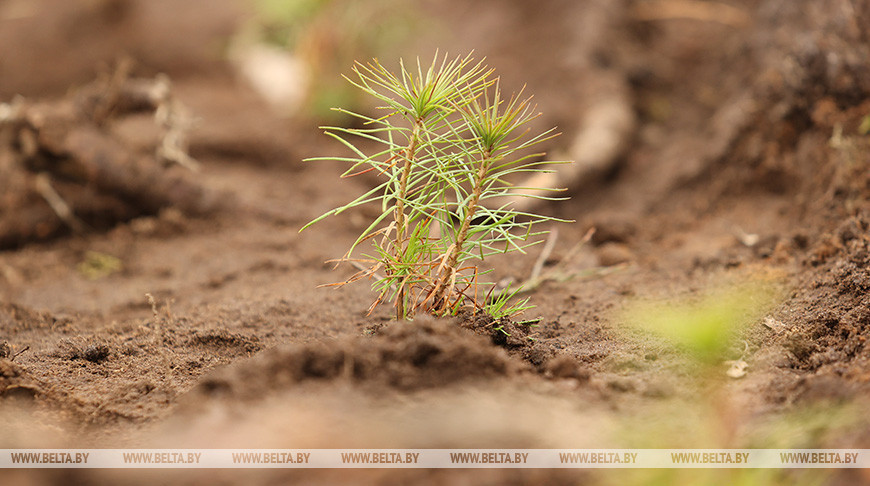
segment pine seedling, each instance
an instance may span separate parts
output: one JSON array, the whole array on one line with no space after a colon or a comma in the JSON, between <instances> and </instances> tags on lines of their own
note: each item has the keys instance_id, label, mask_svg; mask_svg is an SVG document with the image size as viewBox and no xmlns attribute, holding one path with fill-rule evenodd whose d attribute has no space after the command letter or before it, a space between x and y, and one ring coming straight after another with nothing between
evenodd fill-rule
<instances>
[{"instance_id":1,"label":"pine seedling","mask_svg":"<svg viewBox=\"0 0 870 486\"><path fill-rule=\"evenodd\" d=\"M347 81L382 103L383 116L377 117L337 109L362 121L362 128L325 127L326 133L346 146L353 155L346 157L315 158L310 160L336 160L350 164L343 178L373 171L382 182L347 204L326 213L302 228L351 208L370 203L380 203L380 213L337 262L353 262L361 270L338 286L369 277L378 296L368 312L383 302L392 302L398 319L409 318L419 311L435 315L454 315L463 311L484 312L495 318L512 317L528 308L527 301L511 304L503 292L492 298L494 286L476 264L491 255L516 251L523 252L545 232L533 229L540 223L557 219L512 209L510 204L498 204L517 189L509 181L513 176L545 171L540 153L531 153L531 148L557 135L552 129L535 135L527 125L539 115L522 92L506 99L492 70L468 56L450 59L436 55L431 65L424 69L419 60L411 71L400 61L399 74L394 74L376 60L366 64L357 63ZM359 140L375 141L382 148L368 154L357 147ZM372 245L359 259L351 256L363 243Z\"/></svg>"}]
</instances>

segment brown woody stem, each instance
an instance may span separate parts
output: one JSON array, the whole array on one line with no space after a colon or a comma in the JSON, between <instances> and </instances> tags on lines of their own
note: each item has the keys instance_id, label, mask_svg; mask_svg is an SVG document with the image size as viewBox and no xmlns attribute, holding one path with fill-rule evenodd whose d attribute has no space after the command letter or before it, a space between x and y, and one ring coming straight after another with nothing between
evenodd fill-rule
<instances>
[{"instance_id":1,"label":"brown woody stem","mask_svg":"<svg viewBox=\"0 0 870 486\"><path fill-rule=\"evenodd\" d=\"M404 200L407 194L407 187L408 181L412 168L418 143L419 131L422 124L422 120L418 119L415 123L408 146L406 150L405 163L402 170L394 215L394 219L396 223L396 238L394 242L394 248L398 258L404 253L404 243L406 226L404 210ZM397 314L397 320L402 320L405 316L404 299L405 301L405 289L403 284L400 284L397 293L395 305Z\"/></svg>"},{"instance_id":2,"label":"brown woody stem","mask_svg":"<svg viewBox=\"0 0 870 486\"><path fill-rule=\"evenodd\" d=\"M456 269L464 244L467 239L471 223L479 206L479 202L482 191L482 184L490 165L491 159L490 151L486 151L483 155L472 191L472 197L468 204L467 209L454 245L449 255L435 292L434 301L438 307L436 311L443 314L449 306L448 283L452 282L456 273Z\"/></svg>"}]
</instances>

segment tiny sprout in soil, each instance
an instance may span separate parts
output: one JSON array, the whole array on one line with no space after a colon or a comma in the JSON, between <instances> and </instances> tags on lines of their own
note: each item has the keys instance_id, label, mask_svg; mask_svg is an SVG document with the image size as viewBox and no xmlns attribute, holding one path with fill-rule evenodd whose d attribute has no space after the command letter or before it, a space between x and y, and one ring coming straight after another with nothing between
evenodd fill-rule
<instances>
[{"instance_id":1,"label":"tiny sprout in soil","mask_svg":"<svg viewBox=\"0 0 870 486\"><path fill-rule=\"evenodd\" d=\"M499 204L518 189L510 183L511 179L545 171L541 153L534 153L529 149L556 136L554 128L537 134L530 129L528 123L540 115L521 93L505 98L493 70L467 56L450 59L436 55L431 65L425 69L418 59L416 69L408 69L401 60L397 75L375 60L366 64L357 63L348 81L381 104L384 116L372 117L338 108L342 112L361 120L361 128L325 127L326 133L341 142L354 155L341 158L316 158L310 160L337 160L350 164L343 178L373 171L382 182L347 204L326 213L304 227L348 209L371 203L380 203L380 212L337 263L349 262L362 270L334 287L369 277L378 296L368 312L383 302L391 302L399 319L409 318L419 311L438 316L484 312L497 319L514 317L530 307L527 299L516 301L520 288L500 291L475 264L492 255L520 251L538 242L545 231L535 231L538 223L562 220L513 209L509 203ZM376 142L380 149L368 154L358 147L360 141ZM363 242L372 248L360 257L351 256Z\"/></svg>"}]
</instances>

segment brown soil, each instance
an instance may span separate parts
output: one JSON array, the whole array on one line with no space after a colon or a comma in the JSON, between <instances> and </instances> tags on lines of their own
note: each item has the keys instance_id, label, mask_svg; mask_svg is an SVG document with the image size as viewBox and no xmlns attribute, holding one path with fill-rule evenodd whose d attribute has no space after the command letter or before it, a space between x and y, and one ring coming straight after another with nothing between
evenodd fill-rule
<instances>
[{"instance_id":1,"label":"brown soil","mask_svg":"<svg viewBox=\"0 0 870 486\"><path fill-rule=\"evenodd\" d=\"M299 227L367 186L363 179L338 180L338 164L302 162L303 158L339 150L311 121L281 118L232 73L221 48L243 20L246 6L231 0L182 2L123 0L88 2L38 1L0 3L0 102L19 94L31 99L56 100L93 79L123 53L134 58L138 76L168 73L176 96L201 120L190 138L190 153L203 164L196 183L226 200L215 213L192 215L173 207L115 217L103 229L30 240L0 252L0 448L57 447L535 448L634 447L870 447L870 424L860 411L870 397L870 138L858 130L870 112L870 1L735 0L727 3L747 15L746 22L642 18L635 2L508 2L483 2L473 16L464 2L423 2L424 8L453 29L432 28L422 46L464 51L475 47L515 87L526 81L540 104L543 125L559 124L566 134L547 149L566 152L585 103L616 78L629 87L640 125L618 164L601 178L573 183L572 200L542 208L566 219L545 269L564 264L576 277L546 282L531 294L537 326L515 325L501 333L490 321L418 319L412 322L392 322L388 307L365 315L373 296L364 283L329 290L316 286L349 277L353 269L334 269L324 261L342 254L366 224L367 210L351 211L298 234ZM745 281L773 282L781 297L764 318L739 334L726 358L747 361L749 374L739 380L699 371L689 352L656 335L627 326L622 311L636 300L687 298ZM0 472L2 484L186 483L429 484L649 483L654 478L581 472L470 470L149 473L96 471ZM499 278L526 279L538 256L537 251L490 262ZM81 267L94 254L116 257L121 269L94 276ZM867 475L845 473L823 478L837 485L870 481ZM562 260L593 226L596 236L568 261ZM582 22L595 23L597 37L576 32ZM734 476L713 475L707 482L733 484ZM781 484L803 477L782 474L767 479ZM666 484L687 480L677 473Z\"/></svg>"}]
</instances>

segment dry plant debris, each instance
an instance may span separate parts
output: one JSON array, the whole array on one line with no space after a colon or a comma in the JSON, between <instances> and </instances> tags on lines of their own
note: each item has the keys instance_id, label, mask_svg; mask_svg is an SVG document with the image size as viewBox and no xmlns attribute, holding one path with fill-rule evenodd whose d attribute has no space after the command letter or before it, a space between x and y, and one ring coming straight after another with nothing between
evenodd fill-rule
<instances>
[{"instance_id":1,"label":"dry plant debris","mask_svg":"<svg viewBox=\"0 0 870 486\"><path fill-rule=\"evenodd\" d=\"M48 238L68 230L83 234L94 227L103 227L144 214L154 214L162 208L171 206L189 214L202 214L217 207L217 198L199 184L195 177L199 165L186 152L186 133L192 125L192 117L173 95L168 77L160 75L152 79L130 77L128 64L122 63L112 75L101 78L64 99L51 101L31 100L18 97L8 103L0 103L0 171L4 176L0 181L0 248L15 247L30 241ZM132 148L113 131L113 124L136 114L153 114L158 133L150 153L141 153Z\"/></svg>"}]
</instances>

